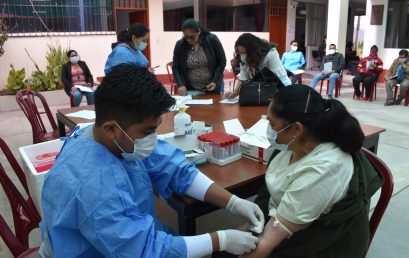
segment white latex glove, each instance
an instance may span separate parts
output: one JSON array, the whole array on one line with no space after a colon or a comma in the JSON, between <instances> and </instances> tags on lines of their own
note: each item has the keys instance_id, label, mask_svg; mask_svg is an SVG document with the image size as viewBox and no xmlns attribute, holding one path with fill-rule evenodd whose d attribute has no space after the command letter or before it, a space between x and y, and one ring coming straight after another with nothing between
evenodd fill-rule
<instances>
[{"instance_id":1,"label":"white latex glove","mask_svg":"<svg viewBox=\"0 0 409 258\"><path fill-rule=\"evenodd\" d=\"M226 210L228 210L234 214L243 218L248 219L251 223L249 230L259 234L261 233L264 227L264 215L258 205L254 203L238 197L233 194L226 207Z\"/></svg>"},{"instance_id":2,"label":"white latex glove","mask_svg":"<svg viewBox=\"0 0 409 258\"><path fill-rule=\"evenodd\" d=\"M234 230L230 229L228 230L217 231L218 237L219 239L220 251L226 251L232 254L237 255L241 255L245 253L248 253L255 249L258 242L258 238L254 236L249 232Z\"/></svg>"}]
</instances>

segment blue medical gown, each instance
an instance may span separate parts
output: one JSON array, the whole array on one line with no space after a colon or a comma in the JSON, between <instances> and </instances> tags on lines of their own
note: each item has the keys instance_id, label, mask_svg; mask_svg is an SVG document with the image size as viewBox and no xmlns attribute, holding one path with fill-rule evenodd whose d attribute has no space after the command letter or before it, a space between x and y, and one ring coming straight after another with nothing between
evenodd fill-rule
<instances>
[{"instance_id":1,"label":"blue medical gown","mask_svg":"<svg viewBox=\"0 0 409 258\"><path fill-rule=\"evenodd\" d=\"M69 138L65 144L53 167L45 178L42 193L42 207L44 214L44 219L54 257L145 257L149 258L162 257L186 257L187 252L185 243L182 237L172 235L167 231L167 227L159 222L155 216L153 185L165 199L173 192L183 195L189 187L198 172L194 166L186 162L182 152L163 141L158 140L158 145L150 156L142 161L131 162L120 159L107 150L104 146L87 137L78 135Z\"/></svg>"},{"instance_id":2,"label":"blue medical gown","mask_svg":"<svg viewBox=\"0 0 409 258\"><path fill-rule=\"evenodd\" d=\"M109 55L104 68L105 75L107 75L112 71L113 67L118 65L121 64L127 63L128 64L134 64L142 68L147 68L149 63L147 58L145 57L141 51L136 49L132 49L124 43L122 43L115 47L114 49Z\"/></svg>"}]
</instances>

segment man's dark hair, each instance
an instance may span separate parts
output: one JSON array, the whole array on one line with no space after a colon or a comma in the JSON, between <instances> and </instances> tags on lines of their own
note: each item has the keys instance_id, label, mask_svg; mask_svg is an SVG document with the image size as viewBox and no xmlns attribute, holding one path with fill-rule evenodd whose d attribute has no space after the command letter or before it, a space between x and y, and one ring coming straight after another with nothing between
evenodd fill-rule
<instances>
[{"instance_id":1,"label":"man's dark hair","mask_svg":"<svg viewBox=\"0 0 409 258\"><path fill-rule=\"evenodd\" d=\"M404 55L406 58L408 55L408 51L404 49L403 49L399 51L399 56Z\"/></svg>"},{"instance_id":2,"label":"man's dark hair","mask_svg":"<svg viewBox=\"0 0 409 258\"><path fill-rule=\"evenodd\" d=\"M175 104L175 100L167 92L163 85L157 80L155 76L146 69L141 68L135 65L127 64L121 64L114 67L112 71L105 77L100 85L94 93L94 97L96 117L95 122L96 126L100 126L107 121L116 121L124 130L135 123L139 123L148 118L153 117L157 117L168 111Z\"/></svg>"},{"instance_id":3,"label":"man's dark hair","mask_svg":"<svg viewBox=\"0 0 409 258\"><path fill-rule=\"evenodd\" d=\"M370 49L370 51L374 51L378 52L378 47L375 45L373 45Z\"/></svg>"},{"instance_id":4,"label":"man's dark hair","mask_svg":"<svg viewBox=\"0 0 409 258\"><path fill-rule=\"evenodd\" d=\"M332 46L334 46L336 49L336 45L335 44L331 44L330 43L329 48Z\"/></svg>"},{"instance_id":5,"label":"man's dark hair","mask_svg":"<svg viewBox=\"0 0 409 258\"><path fill-rule=\"evenodd\" d=\"M297 43L298 45L298 41L296 40L292 40L290 43L291 46L293 43Z\"/></svg>"}]
</instances>

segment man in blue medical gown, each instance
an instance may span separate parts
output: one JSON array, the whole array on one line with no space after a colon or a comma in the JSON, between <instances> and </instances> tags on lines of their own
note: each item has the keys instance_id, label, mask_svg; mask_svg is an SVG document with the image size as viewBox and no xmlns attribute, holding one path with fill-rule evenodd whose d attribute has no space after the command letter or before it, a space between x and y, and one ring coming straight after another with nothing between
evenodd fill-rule
<instances>
[{"instance_id":1,"label":"man in blue medical gown","mask_svg":"<svg viewBox=\"0 0 409 258\"><path fill-rule=\"evenodd\" d=\"M42 192L42 208L44 215L42 226L43 240L40 250L41 257L144 257L148 258L163 257L201 257L220 250L240 255L249 252L256 247L258 239L247 232L235 230L224 230L191 237L178 236L158 221L155 214L153 189L157 189L162 197L167 198L173 193L190 196L228 210L234 214L248 220L253 231L261 232L264 224L264 216L257 205L233 195L214 183L193 165L186 162L183 152L161 140L157 140L156 131L161 122L162 114L166 113L175 101L149 71L126 63L116 67L103 81L94 94L96 118L95 125L75 130L66 141L54 165L46 177Z\"/></svg>"}]
</instances>

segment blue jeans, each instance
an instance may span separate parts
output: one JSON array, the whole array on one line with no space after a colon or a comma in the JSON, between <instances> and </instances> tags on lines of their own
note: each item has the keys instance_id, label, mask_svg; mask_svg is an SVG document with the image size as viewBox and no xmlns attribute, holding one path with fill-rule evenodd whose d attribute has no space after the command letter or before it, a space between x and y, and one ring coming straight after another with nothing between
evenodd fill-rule
<instances>
[{"instance_id":1,"label":"blue jeans","mask_svg":"<svg viewBox=\"0 0 409 258\"><path fill-rule=\"evenodd\" d=\"M93 92L81 92L80 90L76 90L74 94L71 93L74 99L74 106L77 107L79 106L82 100L83 96L85 96L87 100L87 104L89 105L93 105L94 103L94 101Z\"/></svg>"},{"instance_id":2,"label":"blue jeans","mask_svg":"<svg viewBox=\"0 0 409 258\"><path fill-rule=\"evenodd\" d=\"M315 88L318 82L326 78L329 78L329 84L328 95L331 96L333 95L334 87L335 89L335 84L337 79L340 78L340 74L336 73L330 74L324 74L320 73L316 75L310 85L310 87Z\"/></svg>"}]
</instances>

